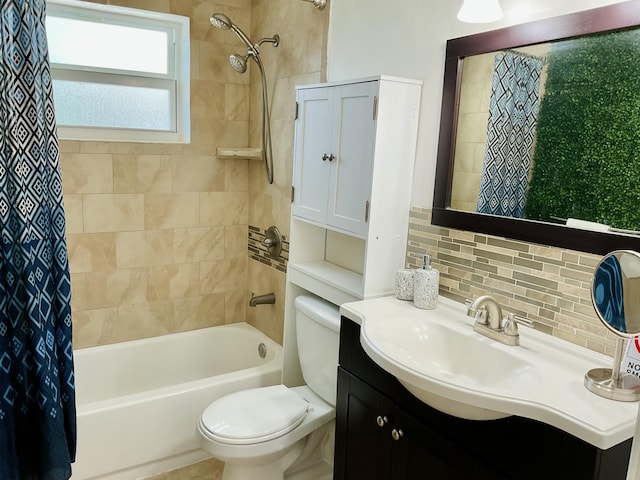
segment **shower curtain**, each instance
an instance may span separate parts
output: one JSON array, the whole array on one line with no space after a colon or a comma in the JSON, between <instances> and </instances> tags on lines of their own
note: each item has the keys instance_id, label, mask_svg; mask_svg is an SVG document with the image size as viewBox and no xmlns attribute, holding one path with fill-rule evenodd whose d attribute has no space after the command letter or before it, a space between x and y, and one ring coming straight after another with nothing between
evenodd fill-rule
<instances>
[{"instance_id":1,"label":"shower curtain","mask_svg":"<svg viewBox=\"0 0 640 480\"><path fill-rule=\"evenodd\" d=\"M70 284L65 237L65 220L62 201L62 188L45 25L45 0L1 0L0 12L0 194L0 480L67 480L71 474L70 464L75 458L75 401L71 333Z\"/></svg>"},{"instance_id":2,"label":"shower curtain","mask_svg":"<svg viewBox=\"0 0 640 480\"><path fill-rule=\"evenodd\" d=\"M597 269L594 275L593 283L594 303L598 312L612 328L622 332L626 332L626 326L624 305L623 272L619 261L615 255L608 255Z\"/></svg>"},{"instance_id":3,"label":"shower curtain","mask_svg":"<svg viewBox=\"0 0 640 480\"><path fill-rule=\"evenodd\" d=\"M543 63L541 59L510 51L496 55L487 129L487 140L477 207L477 212L519 218L523 216L536 131L539 102L539 87Z\"/></svg>"}]
</instances>

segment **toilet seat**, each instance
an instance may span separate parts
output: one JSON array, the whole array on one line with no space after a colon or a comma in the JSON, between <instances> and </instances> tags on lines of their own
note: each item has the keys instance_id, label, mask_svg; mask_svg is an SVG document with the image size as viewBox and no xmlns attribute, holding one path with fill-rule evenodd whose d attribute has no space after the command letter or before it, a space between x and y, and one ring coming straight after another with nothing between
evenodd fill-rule
<instances>
[{"instance_id":1,"label":"toilet seat","mask_svg":"<svg viewBox=\"0 0 640 480\"><path fill-rule=\"evenodd\" d=\"M277 385L268 387L255 388L232 393L213 402L203 413L201 419L201 424L212 439L221 443L237 445L253 444L267 441L282 436L296 428L305 418L309 410L309 402L283 385Z\"/></svg>"}]
</instances>

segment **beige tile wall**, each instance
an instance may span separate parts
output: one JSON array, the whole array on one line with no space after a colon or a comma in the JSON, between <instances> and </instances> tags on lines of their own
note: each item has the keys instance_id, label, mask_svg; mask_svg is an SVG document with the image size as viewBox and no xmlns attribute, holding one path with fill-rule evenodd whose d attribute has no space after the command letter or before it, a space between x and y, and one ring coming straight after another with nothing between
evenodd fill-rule
<instances>
[{"instance_id":1,"label":"beige tile wall","mask_svg":"<svg viewBox=\"0 0 640 480\"><path fill-rule=\"evenodd\" d=\"M477 201L487 138L487 122L488 122L494 60L495 53L471 56L465 59L462 75L462 88L460 98L459 116L455 150L456 154L451 199L451 208L468 211L476 211Z\"/></svg>"},{"instance_id":2,"label":"beige tile wall","mask_svg":"<svg viewBox=\"0 0 640 480\"><path fill-rule=\"evenodd\" d=\"M261 57L265 68L268 85L268 94L271 105L271 119L274 161L274 185L267 185L262 161L252 160L249 166L249 224L263 230L272 225L276 226L287 239L290 232L290 214L292 175L295 101L295 85L321 82L326 80L326 48L329 13L329 7L320 12L309 3L298 0L251 0L251 38L254 40L279 34L281 39L277 49L266 43L261 46ZM284 313L285 273L279 269L251 259L248 266L248 290L260 294L274 292L276 296L276 304L247 309L247 321L256 326L278 341L282 342ZM250 69L251 80L250 107L250 142L252 146L260 146L262 105L259 70L253 63Z\"/></svg>"},{"instance_id":3,"label":"beige tile wall","mask_svg":"<svg viewBox=\"0 0 640 480\"><path fill-rule=\"evenodd\" d=\"M487 235L450 229L431 225L431 210L413 207L411 211L407 255L407 266L416 268L422 265L422 254L432 254L434 267L440 271L440 294L461 302L487 293L495 297L508 312L513 312L532 320L536 329L599 352L613 355L615 347L615 336L602 326L594 311L590 297L590 283L593 272L601 257L597 255L525 243Z\"/></svg>"},{"instance_id":4,"label":"beige tile wall","mask_svg":"<svg viewBox=\"0 0 640 480\"><path fill-rule=\"evenodd\" d=\"M247 227L250 222L263 228L275 223L288 235L293 120L289 113L294 103L293 84L320 80L329 11L321 13L298 0L267 2L244 0L108 0L99 2L190 16L191 26L191 118L192 140L190 144L160 144L60 141L71 274L75 348L123 341L248 319L278 341L282 340L284 273L249 258L247 254ZM252 64L251 74L239 75L228 65L228 54L244 49L234 34L211 27L208 17L218 11L226 14L255 39L279 32L283 43L277 50L265 44L262 49L269 82L273 109L276 185L267 188L258 161L217 159L215 153L216 146L259 146L257 120L261 112L257 94L258 69ZM280 300L276 308L246 313L250 290L258 294L278 290ZM319 41L311 41L310 34L319 35Z\"/></svg>"}]
</instances>

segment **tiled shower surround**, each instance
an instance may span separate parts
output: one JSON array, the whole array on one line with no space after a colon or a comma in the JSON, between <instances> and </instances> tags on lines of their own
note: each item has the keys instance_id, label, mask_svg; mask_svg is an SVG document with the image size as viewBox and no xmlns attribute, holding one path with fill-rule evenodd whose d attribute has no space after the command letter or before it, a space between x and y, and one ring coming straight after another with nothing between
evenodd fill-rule
<instances>
[{"instance_id":1,"label":"tiled shower surround","mask_svg":"<svg viewBox=\"0 0 640 480\"><path fill-rule=\"evenodd\" d=\"M288 238L295 103L294 85L324 81L329 8L321 12L298 0L279 0L276 9L269 0L92 0L96 3L119 5L187 16L190 20L191 70L191 143L169 144L61 140L61 156L72 289L74 348L108 344L245 320L277 341L282 343L284 308L285 272L247 254L248 225L257 225L261 231L274 224ZM272 123L275 183L268 186L260 160L226 159L216 157L216 147L260 146L261 84L258 70L253 63L246 75L237 74L229 64L229 54L241 50L242 44L233 33L212 27L208 19L213 12L224 12L252 38L267 37L279 32L282 41L276 49L266 44L261 55L267 74ZM258 295L274 291L277 304L248 308L251 291Z\"/></svg>"},{"instance_id":2,"label":"tiled shower surround","mask_svg":"<svg viewBox=\"0 0 640 480\"><path fill-rule=\"evenodd\" d=\"M460 302L485 294L490 294L503 306L503 310L521 315L533 321L536 329L599 352L613 355L615 347L615 336L602 326L594 311L590 295L590 283L594 269L601 257L597 255L531 244L488 235L440 227L431 225L431 210L413 207L411 211L406 265L411 268L422 267L422 256L427 253L433 256L433 267L440 271L440 294Z\"/></svg>"}]
</instances>

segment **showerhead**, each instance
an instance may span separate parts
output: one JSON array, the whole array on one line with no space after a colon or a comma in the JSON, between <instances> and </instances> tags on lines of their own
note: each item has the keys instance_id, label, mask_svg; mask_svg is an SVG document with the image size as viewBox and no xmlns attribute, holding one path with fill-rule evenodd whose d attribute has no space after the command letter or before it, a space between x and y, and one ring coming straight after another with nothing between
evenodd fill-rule
<instances>
[{"instance_id":1,"label":"showerhead","mask_svg":"<svg viewBox=\"0 0 640 480\"><path fill-rule=\"evenodd\" d=\"M232 23L230 19L225 15L221 13L213 13L210 18L210 23L214 26L223 30L227 30L231 29Z\"/></svg>"},{"instance_id":2,"label":"showerhead","mask_svg":"<svg viewBox=\"0 0 640 480\"><path fill-rule=\"evenodd\" d=\"M242 74L247 71L247 66L249 55L243 56L239 54L231 54L229 58L232 68L237 72Z\"/></svg>"},{"instance_id":3,"label":"showerhead","mask_svg":"<svg viewBox=\"0 0 640 480\"><path fill-rule=\"evenodd\" d=\"M252 43L244 32L238 27L225 15L221 13L215 13L210 16L210 21L212 25L223 30L232 30L245 45L247 48L252 49L257 51L257 47Z\"/></svg>"},{"instance_id":4,"label":"showerhead","mask_svg":"<svg viewBox=\"0 0 640 480\"><path fill-rule=\"evenodd\" d=\"M253 58L259 68L261 80L263 105L262 114L262 156L264 161L267 180L269 184L273 184L273 155L271 143L271 136L269 106L267 90L267 83L263 65L260 57L259 46L265 43L271 43L274 47L278 46L280 39L279 35L275 35L271 38L264 38L254 45L242 30L241 30L225 15L221 13L215 13L210 16L210 21L212 25L223 30L232 30L247 47L245 56L238 54L232 54L229 58L232 68L241 74L246 72L249 58Z\"/></svg>"}]
</instances>

